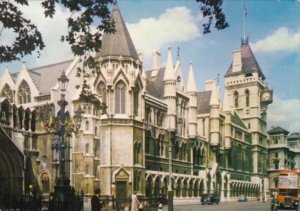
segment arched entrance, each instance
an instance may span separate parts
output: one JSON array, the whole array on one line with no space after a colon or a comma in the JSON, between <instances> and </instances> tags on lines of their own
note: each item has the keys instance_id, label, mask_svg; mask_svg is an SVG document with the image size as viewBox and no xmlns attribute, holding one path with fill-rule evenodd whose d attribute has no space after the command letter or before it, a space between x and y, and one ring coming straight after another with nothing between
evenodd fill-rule
<instances>
[{"instance_id":1,"label":"arched entrance","mask_svg":"<svg viewBox=\"0 0 300 211\"><path fill-rule=\"evenodd\" d=\"M4 196L9 197L7 196L13 197L17 195L22 194L23 186L23 179L22 175L23 163L23 155L17 148L3 130L4 129L0 128L0 197Z\"/></svg>"}]
</instances>

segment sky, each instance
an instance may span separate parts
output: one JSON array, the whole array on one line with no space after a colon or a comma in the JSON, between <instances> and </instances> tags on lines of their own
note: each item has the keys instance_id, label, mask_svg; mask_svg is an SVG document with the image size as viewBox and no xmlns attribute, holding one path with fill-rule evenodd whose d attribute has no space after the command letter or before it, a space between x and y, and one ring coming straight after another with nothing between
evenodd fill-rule
<instances>
[{"instance_id":1,"label":"sky","mask_svg":"<svg viewBox=\"0 0 300 211\"><path fill-rule=\"evenodd\" d=\"M168 47L172 47L173 61L175 61L178 50L185 78L187 77L189 62L192 62L199 91L203 91L205 80L216 79L220 74L219 83L222 92L224 88L224 76L232 60L232 52L241 46L241 38L245 33L249 38L250 45L270 87L274 94L273 102L268 108L268 129L272 126L280 126L291 132L300 132L300 0L245 0L247 14L244 25L244 0L224 0L223 9L230 27L222 31L213 30L210 34L202 35L202 27L203 19L199 7L195 0L119 0L118 4L134 43L136 49L144 53L144 65L146 70L152 69L152 50L158 50L161 54L161 64L165 63ZM28 68L32 68L66 60L72 58L72 54L68 45L59 41L61 36L67 31L66 17L70 14L59 7L54 18L45 20L40 5L40 1L29 1L31 6L22 8L25 15L31 19L39 28L43 35L46 47L39 59L36 54L27 56L23 59ZM10 72L15 72L21 69L22 62L14 62L9 64L0 64L0 75L7 65ZM0 36L0 43L10 43L9 32Z\"/></svg>"}]
</instances>

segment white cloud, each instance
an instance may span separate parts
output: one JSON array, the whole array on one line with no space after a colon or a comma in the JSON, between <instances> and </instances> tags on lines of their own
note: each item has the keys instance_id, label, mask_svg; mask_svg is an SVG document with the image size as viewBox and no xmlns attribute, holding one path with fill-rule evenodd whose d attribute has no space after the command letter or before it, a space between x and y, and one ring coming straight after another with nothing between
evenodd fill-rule
<instances>
[{"instance_id":1,"label":"white cloud","mask_svg":"<svg viewBox=\"0 0 300 211\"><path fill-rule=\"evenodd\" d=\"M299 132L300 130L300 99L289 99L285 100L281 99L278 97L274 96L273 102L274 103L269 106L268 113L268 126L279 126L289 131L290 132Z\"/></svg>"},{"instance_id":2,"label":"white cloud","mask_svg":"<svg viewBox=\"0 0 300 211\"><path fill-rule=\"evenodd\" d=\"M253 50L253 51L258 52L258 51L265 52L270 52L270 53L279 51L298 52L300 48L300 30L296 31L290 31L288 28L284 27L280 27L272 34L268 36L264 39L257 42L251 45Z\"/></svg>"},{"instance_id":3,"label":"white cloud","mask_svg":"<svg viewBox=\"0 0 300 211\"><path fill-rule=\"evenodd\" d=\"M23 12L25 17L29 18L38 28L42 35L44 42L46 46L42 52L41 50L41 55L39 60L35 55L31 57L34 61L35 66L38 66L48 64L65 60L73 57L69 45L60 41L61 36L67 34L67 23L66 19L70 16L69 12L64 10L60 7L56 7L56 12L52 19L50 18L45 18L44 14L44 10L41 5L41 1L29 1L29 6L22 6L21 9Z\"/></svg>"},{"instance_id":4,"label":"white cloud","mask_svg":"<svg viewBox=\"0 0 300 211\"><path fill-rule=\"evenodd\" d=\"M127 24L128 29L130 33L136 48L144 53L151 53L152 50L160 48L173 42L181 42L190 40L200 36L200 32L198 27L198 23L201 19L197 16L193 16L190 10L185 7L177 7L167 10L157 18L153 17L148 18L139 20L139 22L135 23L131 23Z\"/></svg>"}]
</instances>

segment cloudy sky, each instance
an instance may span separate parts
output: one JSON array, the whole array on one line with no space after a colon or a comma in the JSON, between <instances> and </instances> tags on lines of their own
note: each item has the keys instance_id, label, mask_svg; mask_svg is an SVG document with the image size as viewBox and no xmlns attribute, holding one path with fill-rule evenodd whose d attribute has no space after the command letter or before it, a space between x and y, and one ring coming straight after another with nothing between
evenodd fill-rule
<instances>
[{"instance_id":1,"label":"cloudy sky","mask_svg":"<svg viewBox=\"0 0 300 211\"><path fill-rule=\"evenodd\" d=\"M220 87L223 88L223 77L232 60L232 51L240 47L242 37L244 33L244 0L225 0L223 8L230 25L228 29L221 31L213 30L211 34L202 35L202 27L203 19L200 13L198 5L194 0L119 0L119 6L129 30L136 48L144 53L145 57L144 63L147 70L152 68L151 53L155 48L162 53L162 64L164 64L168 46L172 47L174 60L177 54L177 48L180 47L180 56L185 76L187 75L189 62L192 61L199 90L203 90L205 80L214 79L220 74ZM300 0L262 0L258 1L246 0L247 13L245 31L255 55L270 87L274 90L274 103L269 106L268 119L268 126L280 126L292 132L300 132L300 23ZM41 1L30 1L30 6L23 9L25 15L31 18L40 28L47 46L39 60L36 55L24 57L28 68L40 66L72 58L72 54L67 45L59 42L60 36L67 31L65 19L70 15L58 7L55 19L44 19L42 10L39 5ZM21 65L20 61L10 64L0 64L0 73L2 73L6 65L11 72L19 71ZM0 36L0 44L9 42L9 32Z\"/></svg>"}]
</instances>

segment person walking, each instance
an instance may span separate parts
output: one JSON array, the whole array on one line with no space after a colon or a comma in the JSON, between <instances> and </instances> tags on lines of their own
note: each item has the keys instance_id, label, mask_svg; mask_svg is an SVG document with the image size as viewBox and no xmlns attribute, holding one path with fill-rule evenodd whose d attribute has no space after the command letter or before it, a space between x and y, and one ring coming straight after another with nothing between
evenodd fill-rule
<instances>
[{"instance_id":1,"label":"person walking","mask_svg":"<svg viewBox=\"0 0 300 211\"><path fill-rule=\"evenodd\" d=\"M94 194L91 199L91 207L92 207L91 211L101 211L102 205L101 205L99 197L100 193L100 189L98 187L96 190L95 188Z\"/></svg>"}]
</instances>

